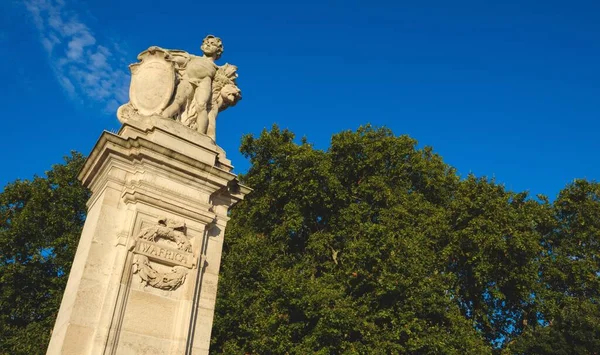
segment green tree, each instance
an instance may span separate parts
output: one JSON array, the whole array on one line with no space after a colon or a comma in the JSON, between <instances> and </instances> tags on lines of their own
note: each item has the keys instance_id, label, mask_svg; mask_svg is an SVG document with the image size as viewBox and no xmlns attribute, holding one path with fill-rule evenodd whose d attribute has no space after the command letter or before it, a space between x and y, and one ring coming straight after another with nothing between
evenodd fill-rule
<instances>
[{"instance_id":1,"label":"green tree","mask_svg":"<svg viewBox=\"0 0 600 355\"><path fill-rule=\"evenodd\" d=\"M567 345L574 339L587 339L581 349L590 352L598 342L596 310L598 283L597 247L600 213L597 184L581 182L566 188L553 205L544 197L530 198L527 193L514 193L488 179L470 175L462 179L429 148L418 149L414 140L406 136L395 137L387 128L377 129L368 126L334 135L328 151L316 150L304 140L295 144L293 133L275 127L257 137L245 136L240 150L251 162L251 168L241 179L256 190L234 208L226 237L213 336L212 353L287 354L330 354L401 353L406 354L525 353L544 342L551 332L559 332Z\"/></svg>"},{"instance_id":2,"label":"green tree","mask_svg":"<svg viewBox=\"0 0 600 355\"><path fill-rule=\"evenodd\" d=\"M532 354L547 355L592 355L600 353L600 306L588 300L579 300L566 296L562 301L561 308L552 316L552 320L549 324L530 328L508 346L506 353L524 355Z\"/></svg>"},{"instance_id":3,"label":"green tree","mask_svg":"<svg viewBox=\"0 0 600 355\"><path fill-rule=\"evenodd\" d=\"M65 165L56 165L43 177L36 177L31 180L19 180L7 185L0 195L0 286L0 353L13 355L22 354L44 354L60 303L85 217L86 209L85 203L89 197L88 191L81 186L75 178L84 161L83 155L73 152L70 157L65 158Z\"/></svg>"},{"instance_id":4,"label":"green tree","mask_svg":"<svg viewBox=\"0 0 600 355\"><path fill-rule=\"evenodd\" d=\"M549 219L550 211L545 205L527 198L527 193L512 193L492 181L469 176L460 182L448 207L450 222L450 229L446 238L442 239L441 262L456 278L454 293L466 318L474 320L474 326L485 339L496 347L500 346L522 332L527 323L537 321L538 313L536 294L539 292L541 223Z\"/></svg>"},{"instance_id":5,"label":"green tree","mask_svg":"<svg viewBox=\"0 0 600 355\"><path fill-rule=\"evenodd\" d=\"M600 354L600 184L583 180L576 180L561 191L558 197L551 207L552 217L542 223L545 227L540 244L542 248L541 267L541 277L536 299L539 303L539 321L531 324L527 330L508 347L509 353L520 354Z\"/></svg>"},{"instance_id":6,"label":"green tree","mask_svg":"<svg viewBox=\"0 0 600 355\"><path fill-rule=\"evenodd\" d=\"M449 265L452 241L458 237L452 220L458 218L452 208L462 203L457 195L463 186L456 173L428 148L417 150L415 141L406 136L396 137L387 129L374 129L367 126L355 132L344 132L334 136L328 152L316 150L308 143L294 144L294 134L276 127L257 138L248 136L243 139L242 151L253 165L242 179L256 190L233 211L227 235L214 331L213 351L228 353L320 353L324 354L377 352L386 353L415 353L478 354L491 352L491 346L474 326L478 319L464 316L467 293L461 291L461 277Z\"/></svg>"}]
</instances>

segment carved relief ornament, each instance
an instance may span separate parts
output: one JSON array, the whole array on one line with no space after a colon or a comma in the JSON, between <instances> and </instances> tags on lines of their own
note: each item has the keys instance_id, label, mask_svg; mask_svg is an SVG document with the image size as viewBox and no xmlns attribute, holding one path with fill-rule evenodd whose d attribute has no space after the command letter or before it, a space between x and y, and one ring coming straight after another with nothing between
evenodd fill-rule
<instances>
[{"instance_id":1,"label":"carved relief ornament","mask_svg":"<svg viewBox=\"0 0 600 355\"><path fill-rule=\"evenodd\" d=\"M134 247L133 269L133 273L139 276L142 283L159 289L168 290L174 290L183 284L190 269L194 267L195 263L195 258L192 252L192 246L186 234L185 222L166 218L159 218L157 225L150 226L141 230L136 239L136 243ZM152 266L152 262L173 267L169 272L159 272Z\"/></svg>"}]
</instances>

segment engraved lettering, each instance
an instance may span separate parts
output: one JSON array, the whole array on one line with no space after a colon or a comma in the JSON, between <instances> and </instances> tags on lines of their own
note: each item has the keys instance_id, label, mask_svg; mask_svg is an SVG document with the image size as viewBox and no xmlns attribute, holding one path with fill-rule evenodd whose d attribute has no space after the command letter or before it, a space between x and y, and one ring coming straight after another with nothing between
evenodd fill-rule
<instances>
[{"instance_id":1,"label":"engraved lettering","mask_svg":"<svg viewBox=\"0 0 600 355\"><path fill-rule=\"evenodd\" d=\"M144 254L148 256L152 256L156 259L173 262L174 263L189 268L192 266L187 262L194 257L190 254L185 253L181 253L176 250L166 247L161 246L151 242L145 242L139 241L136 247L138 253Z\"/></svg>"}]
</instances>

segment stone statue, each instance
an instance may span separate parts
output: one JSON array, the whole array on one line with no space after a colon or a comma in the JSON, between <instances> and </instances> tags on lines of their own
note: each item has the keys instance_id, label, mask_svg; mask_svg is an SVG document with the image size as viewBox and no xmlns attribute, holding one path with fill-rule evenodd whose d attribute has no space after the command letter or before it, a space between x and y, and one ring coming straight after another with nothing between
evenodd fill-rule
<instances>
[{"instance_id":1,"label":"stone statue","mask_svg":"<svg viewBox=\"0 0 600 355\"><path fill-rule=\"evenodd\" d=\"M204 55L196 56L180 50L171 50L153 46L142 52L138 57L140 63L131 64L132 79L130 90L130 102L120 107L117 113L119 120L123 122L138 116L159 116L163 118L175 120L190 128L207 135L214 140L216 135L215 128L218 113L236 104L241 98L241 92L236 83L237 67L229 64L219 66L214 63L223 54L223 45L220 38L210 35L203 39L201 49Z\"/></svg>"}]
</instances>

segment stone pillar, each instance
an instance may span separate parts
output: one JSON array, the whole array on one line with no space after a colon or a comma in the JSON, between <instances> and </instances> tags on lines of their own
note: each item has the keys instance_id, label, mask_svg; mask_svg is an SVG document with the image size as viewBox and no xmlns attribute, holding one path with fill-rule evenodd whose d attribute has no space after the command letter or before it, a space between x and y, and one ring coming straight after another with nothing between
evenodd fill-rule
<instances>
[{"instance_id":1,"label":"stone pillar","mask_svg":"<svg viewBox=\"0 0 600 355\"><path fill-rule=\"evenodd\" d=\"M78 177L93 194L88 203L88 214L52 335L47 354L97 355L150 354L208 354L221 254L228 209L251 190L239 184L223 151L211 139L172 120L155 117L139 117L123 124L117 135L104 131Z\"/></svg>"}]
</instances>

